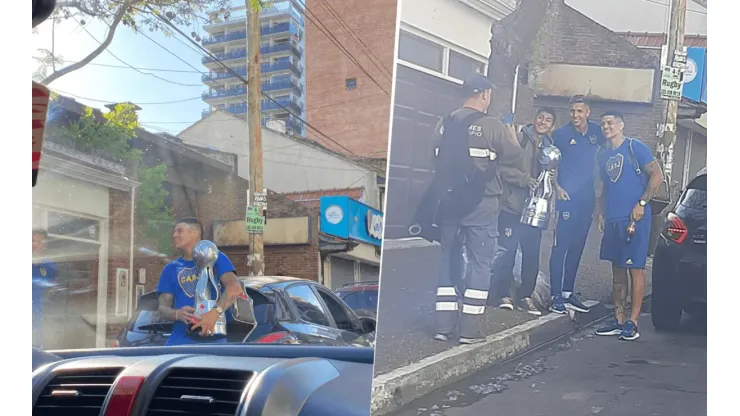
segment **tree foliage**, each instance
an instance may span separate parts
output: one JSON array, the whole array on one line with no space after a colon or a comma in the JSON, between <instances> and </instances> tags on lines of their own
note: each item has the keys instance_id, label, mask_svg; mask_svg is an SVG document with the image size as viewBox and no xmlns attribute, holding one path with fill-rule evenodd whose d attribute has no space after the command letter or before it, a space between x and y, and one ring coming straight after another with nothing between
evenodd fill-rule
<instances>
[{"instance_id":1,"label":"tree foliage","mask_svg":"<svg viewBox=\"0 0 740 416\"><path fill-rule=\"evenodd\" d=\"M161 253L172 254L171 233L175 218L166 203L168 193L163 186L167 179L167 165L163 163L150 167L143 164L141 151L132 147L132 140L136 138L136 130L140 126L133 104L117 104L110 112L102 114L102 119L96 116L92 108L86 107L78 121L50 129L50 134L79 150L91 152L98 152L123 162L131 162L137 167L139 186L137 192L135 212L138 236L156 245L156 250Z\"/></svg>"},{"instance_id":2,"label":"tree foliage","mask_svg":"<svg viewBox=\"0 0 740 416\"><path fill-rule=\"evenodd\" d=\"M63 76L81 68L88 64L109 47L120 25L126 26L135 32L146 30L151 32L160 31L168 32L165 25L156 15L163 16L175 25L189 27L207 22L217 16L227 14L232 0L63 0L57 2L56 8L49 20L53 23L63 20L73 19L83 26L90 21L100 21L108 27L105 39L82 60L54 70L48 76L49 60L39 61L40 65L37 75L46 75L40 82L47 85ZM54 46L49 50L45 50L55 59ZM198 37L197 33L193 31L191 36Z\"/></svg>"}]
</instances>

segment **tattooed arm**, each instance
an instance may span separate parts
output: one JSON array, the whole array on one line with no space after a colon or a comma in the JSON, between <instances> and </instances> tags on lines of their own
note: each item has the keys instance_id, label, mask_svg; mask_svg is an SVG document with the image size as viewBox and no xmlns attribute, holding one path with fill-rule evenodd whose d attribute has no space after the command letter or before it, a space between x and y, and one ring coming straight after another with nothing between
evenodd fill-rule
<instances>
[{"instance_id":1,"label":"tattooed arm","mask_svg":"<svg viewBox=\"0 0 740 416\"><path fill-rule=\"evenodd\" d=\"M217 303L217 306L222 308L224 311L231 307L238 298L244 294L243 288L239 281L238 277L232 272L228 272L221 276L221 282L224 286L225 289L223 294Z\"/></svg>"},{"instance_id":2,"label":"tattooed arm","mask_svg":"<svg viewBox=\"0 0 740 416\"><path fill-rule=\"evenodd\" d=\"M163 318L174 321L179 320L187 323L191 318L195 310L193 307L187 306L180 309L173 309L174 301L174 295L171 293L161 293L158 298L159 302L158 310Z\"/></svg>"},{"instance_id":3,"label":"tattooed arm","mask_svg":"<svg viewBox=\"0 0 740 416\"><path fill-rule=\"evenodd\" d=\"M663 173L656 159L654 159L646 165L643 169L649 176L649 181L645 191L641 197L641 200L648 202L652 199L664 180Z\"/></svg>"}]
</instances>

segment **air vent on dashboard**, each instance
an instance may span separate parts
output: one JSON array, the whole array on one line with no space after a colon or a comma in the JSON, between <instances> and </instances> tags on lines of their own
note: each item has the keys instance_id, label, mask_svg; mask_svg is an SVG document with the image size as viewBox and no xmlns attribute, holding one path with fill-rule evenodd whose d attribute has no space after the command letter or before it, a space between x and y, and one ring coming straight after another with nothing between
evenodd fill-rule
<instances>
[{"instance_id":1,"label":"air vent on dashboard","mask_svg":"<svg viewBox=\"0 0 740 416\"><path fill-rule=\"evenodd\" d=\"M176 414L180 415L225 416L234 416L236 412L243 391L251 375L250 372L243 371L212 369L194 369L178 368L170 371L157 388L148 409L147 416L159 416Z\"/></svg>"},{"instance_id":2,"label":"air vent on dashboard","mask_svg":"<svg viewBox=\"0 0 740 416\"><path fill-rule=\"evenodd\" d=\"M46 386L39 397L33 409L33 415L54 416L54 415L99 416L105 399L122 368L101 368L97 369L87 369L64 371L59 372Z\"/></svg>"}]
</instances>

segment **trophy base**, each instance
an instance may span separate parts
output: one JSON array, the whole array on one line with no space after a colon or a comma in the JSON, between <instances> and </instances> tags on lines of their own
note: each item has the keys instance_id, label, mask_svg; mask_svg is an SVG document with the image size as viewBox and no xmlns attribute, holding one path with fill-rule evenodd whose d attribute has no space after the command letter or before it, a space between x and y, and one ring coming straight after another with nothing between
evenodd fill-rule
<instances>
[{"instance_id":1,"label":"trophy base","mask_svg":"<svg viewBox=\"0 0 740 416\"><path fill-rule=\"evenodd\" d=\"M520 220L521 223L540 229L547 229L549 224L550 214L550 208L547 198L531 197L526 200L526 207L523 211Z\"/></svg>"},{"instance_id":2,"label":"trophy base","mask_svg":"<svg viewBox=\"0 0 740 416\"><path fill-rule=\"evenodd\" d=\"M195 308L196 310L194 318L195 322L188 327L189 332L192 334L200 334L200 329L195 330L197 331L192 331L192 326L198 322L203 315L214 309L216 305L216 301L208 300L210 301L200 301L196 302ZM221 315L217 320L214 327L213 332L210 336L227 336L226 325L226 320L224 315Z\"/></svg>"}]
</instances>

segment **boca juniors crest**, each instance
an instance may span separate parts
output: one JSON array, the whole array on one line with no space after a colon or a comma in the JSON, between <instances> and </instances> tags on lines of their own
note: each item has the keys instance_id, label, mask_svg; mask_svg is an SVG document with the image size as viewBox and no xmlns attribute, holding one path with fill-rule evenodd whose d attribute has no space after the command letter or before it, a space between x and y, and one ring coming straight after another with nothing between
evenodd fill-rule
<instances>
[{"instance_id":1,"label":"boca juniors crest","mask_svg":"<svg viewBox=\"0 0 740 416\"><path fill-rule=\"evenodd\" d=\"M590 137L589 135L589 140L591 144L596 144L597 142L597 136L595 135L591 135Z\"/></svg>"},{"instance_id":2,"label":"boca juniors crest","mask_svg":"<svg viewBox=\"0 0 740 416\"><path fill-rule=\"evenodd\" d=\"M619 179L621 175L623 169L624 161L624 156L620 153L613 156L608 159L606 163L606 173L611 182L616 183Z\"/></svg>"},{"instance_id":3,"label":"boca juniors crest","mask_svg":"<svg viewBox=\"0 0 740 416\"><path fill-rule=\"evenodd\" d=\"M178 272L177 277L178 283L186 295L191 298L194 297L197 283L198 281L197 268L183 268Z\"/></svg>"}]
</instances>

